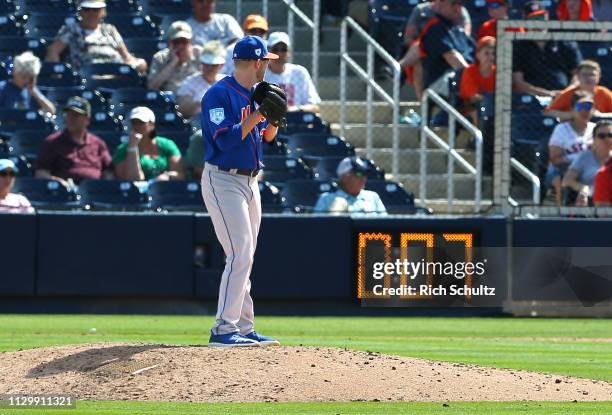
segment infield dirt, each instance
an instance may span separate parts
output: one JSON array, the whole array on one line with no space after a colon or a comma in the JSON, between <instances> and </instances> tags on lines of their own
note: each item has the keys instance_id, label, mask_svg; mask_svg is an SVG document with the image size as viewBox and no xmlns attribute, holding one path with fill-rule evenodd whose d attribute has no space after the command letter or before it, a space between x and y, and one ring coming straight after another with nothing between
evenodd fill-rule
<instances>
[{"instance_id":1,"label":"infield dirt","mask_svg":"<svg viewBox=\"0 0 612 415\"><path fill-rule=\"evenodd\" d=\"M577 401L612 400L612 383L607 382L522 371L500 369L455 363L439 362L344 349L309 347L264 347L233 349L216 349L200 346L104 343L96 344L51 347L0 353L0 394L26 393L33 394L69 394L79 399L98 400L138 400L216 402L335 401L516 401L520 400Z\"/></svg>"}]
</instances>

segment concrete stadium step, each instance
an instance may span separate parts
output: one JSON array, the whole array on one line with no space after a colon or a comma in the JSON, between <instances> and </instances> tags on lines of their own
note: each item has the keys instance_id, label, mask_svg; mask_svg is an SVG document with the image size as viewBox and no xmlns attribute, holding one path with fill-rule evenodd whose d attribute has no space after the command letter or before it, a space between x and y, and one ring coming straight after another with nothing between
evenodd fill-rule
<instances>
[{"instance_id":1,"label":"concrete stadium step","mask_svg":"<svg viewBox=\"0 0 612 415\"><path fill-rule=\"evenodd\" d=\"M453 177L454 179L454 200L463 200L474 201L474 177L470 175L466 174L455 173ZM447 191L447 181L446 174L431 174L427 176L427 195L428 199L446 199ZM419 192L420 186L420 175L416 174L403 174L394 179L394 180L402 183L407 191L413 192L417 198L420 198ZM488 176L483 177L482 192L482 196L483 200L488 200L492 198L492 178Z\"/></svg>"},{"instance_id":2,"label":"concrete stadium step","mask_svg":"<svg viewBox=\"0 0 612 415\"><path fill-rule=\"evenodd\" d=\"M320 31L320 51L327 52L333 52L340 53L340 29L336 27L322 27ZM292 40L292 47L294 51L308 51L312 50L312 29L306 26L300 26L296 25L294 28L294 37ZM351 54L355 52L365 52L365 43L355 36L349 36L348 41L348 49ZM277 31L288 31L287 23L285 21L278 25L274 25L270 27L270 32Z\"/></svg>"},{"instance_id":3,"label":"concrete stadium step","mask_svg":"<svg viewBox=\"0 0 612 415\"><path fill-rule=\"evenodd\" d=\"M367 139L367 124L348 124L345 130L344 138L356 147L365 147ZM373 146L376 148L392 148L392 125L388 124L375 124L373 127ZM400 124L399 128L400 134L400 148L420 148L420 128L411 126ZM469 136L465 134L460 134L456 140L456 148L461 149L466 148L470 140ZM435 130L442 140L448 143L448 132L446 128L436 128ZM340 125L336 123L331 124L332 133L336 135L340 135ZM439 149L431 140L428 140L428 148L433 149Z\"/></svg>"},{"instance_id":4,"label":"concrete stadium step","mask_svg":"<svg viewBox=\"0 0 612 415\"><path fill-rule=\"evenodd\" d=\"M367 103L363 101L347 101L347 123L354 123L356 124L365 123L366 119ZM388 103L381 101L375 101L373 104L373 122L377 124L391 124L393 116L393 109ZM340 101L332 101L328 100L320 103L322 118L330 122L339 122L341 109L340 105ZM400 114L402 114L410 109L414 109L417 113L420 109L420 104L417 102L405 101L400 103Z\"/></svg>"},{"instance_id":5,"label":"concrete stadium step","mask_svg":"<svg viewBox=\"0 0 612 415\"><path fill-rule=\"evenodd\" d=\"M320 76L318 90L323 100L340 101L340 76L335 76ZM366 101L367 92L366 83L349 72L347 79L347 100L357 100ZM400 101L414 101L415 98L413 89L405 86L400 88ZM376 82L392 97L392 80L384 80ZM376 93L374 93L375 100L380 100ZM310 68L309 64L306 68Z\"/></svg>"},{"instance_id":6,"label":"concrete stadium step","mask_svg":"<svg viewBox=\"0 0 612 415\"><path fill-rule=\"evenodd\" d=\"M414 149L399 149L400 161L399 174L420 174L420 150ZM427 168L428 174L445 174L447 171L447 166L448 158L444 150L435 150L431 149L427 151ZM388 173L392 172L393 149L373 149L371 153L371 157L376 163ZM473 152L464 150L459 150L460 155L466 159L471 165L475 165L475 156ZM366 148L356 148L356 152L360 155L366 157L368 154ZM466 172L461 166L455 163L455 172L460 174Z\"/></svg>"},{"instance_id":7,"label":"concrete stadium step","mask_svg":"<svg viewBox=\"0 0 612 415\"><path fill-rule=\"evenodd\" d=\"M334 52L320 52L319 57L319 76L338 77L339 72L340 58L338 53ZM293 63L301 65L308 69L312 76L312 52L293 52ZM352 55L358 64L365 66L366 64L366 55L362 52L356 52Z\"/></svg>"},{"instance_id":8,"label":"concrete stadium step","mask_svg":"<svg viewBox=\"0 0 612 415\"><path fill-rule=\"evenodd\" d=\"M286 25L288 14L288 7L283 2L276 0L268 0L268 20L270 25ZM243 1L241 5L240 16L240 25L248 14L263 14L263 3L261 0L257 1ZM218 0L215 8L216 12L223 13L227 13L236 16L236 0ZM301 1L297 0L296 4L308 17L312 19L313 13L313 6L312 1ZM302 25L301 20L295 16L295 21L296 25Z\"/></svg>"},{"instance_id":9,"label":"concrete stadium step","mask_svg":"<svg viewBox=\"0 0 612 415\"><path fill-rule=\"evenodd\" d=\"M426 206L433 210L434 214L455 214L459 215L470 214L474 214L475 201L471 200L459 200L455 199L453 202L453 207L451 212L448 212L448 202L446 198L436 199L429 199L428 197L427 203L422 202L419 198L415 198L415 204L422 206ZM486 199L481 201L481 205L480 209L482 212L486 212L490 210L493 204L491 199Z\"/></svg>"}]
</instances>

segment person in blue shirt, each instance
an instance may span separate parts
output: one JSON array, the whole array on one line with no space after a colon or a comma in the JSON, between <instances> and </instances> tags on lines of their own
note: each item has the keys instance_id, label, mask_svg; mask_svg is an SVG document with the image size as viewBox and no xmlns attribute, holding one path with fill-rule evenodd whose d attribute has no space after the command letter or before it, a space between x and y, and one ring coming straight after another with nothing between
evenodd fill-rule
<instances>
[{"instance_id":1,"label":"person in blue shirt","mask_svg":"<svg viewBox=\"0 0 612 415\"><path fill-rule=\"evenodd\" d=\"M251 98L255 85L263 80L269 59L278 59L277 55L268 52L265 42L257 36L246 36L236 43L233 51L234 73L218 81L208 89L201 102L201 114L202 134L205 141L205 165L201 180L203 198L218 238L226 254L226 265L221 279L216 320L211 331L209 346L219 347L279 345L278 341L259 334L254 329L253 301L250 294L250 276L261 218L261 202L257 177L264 165L262 161L262 140L274 141L278 128L269 124Z\"/></svg>"},{"instance_id":2,"label":"person in blue shirt","mask_svg":"<svg viewBox=\"0 0 612 415\"><path fill-rule=\"evenodd\" d=\"M40 59L30 52L24 52L14 58L13 63L12 79L6 81L0 82L0 109L13 109L36 110L41 109L46 112L54 114L56 110L54 104L45 97L37 87L37 78L41 68Z\"/></svg>"},{"instance_id":3,"label":"person in blue shirt","mask_svg":"<svg viewBox=\"0 0 612 415\"><path fill-rule=\"evenodd\" d=\"M328 192L321 194L315 206L314 211L320 213L327 212L344 213L353 213L386 214L386 209L378 194L375 192L364 189L367 179L369 168L366 162L359 157L354 156L344 158L339 164L337 168L337 175L339 179L339 189L333 192Z\"/></svg>"}]
</instances>

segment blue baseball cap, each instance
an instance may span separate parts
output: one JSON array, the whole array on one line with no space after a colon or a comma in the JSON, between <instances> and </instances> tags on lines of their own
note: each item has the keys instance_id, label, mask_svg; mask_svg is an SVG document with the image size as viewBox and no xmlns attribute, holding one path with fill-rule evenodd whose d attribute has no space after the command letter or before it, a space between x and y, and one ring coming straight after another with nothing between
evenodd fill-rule
<instances>
[{"instance_id":1,"label":"blue baseball cap","mask_svg":"<svg viewBox=\"0 0 612 415\"><path fill-rule=\"evenodd\" d=\"M233 59L246 60L276 59L278 59L278 55L268 52L268 50L265 42L261 37L255 36L246 36L235 44L233 52Z\"/></svg>"}]
</instances>

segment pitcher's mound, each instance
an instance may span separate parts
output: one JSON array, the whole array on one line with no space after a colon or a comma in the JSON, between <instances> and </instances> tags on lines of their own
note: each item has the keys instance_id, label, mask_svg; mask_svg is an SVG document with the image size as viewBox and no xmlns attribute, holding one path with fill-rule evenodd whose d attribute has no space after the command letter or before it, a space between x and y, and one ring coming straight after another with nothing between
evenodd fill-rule
<instances>
[{"instance_id":1,"label":"pitcher's mound","mask_svg":"<svg viewBox=\"0 0 612 415\"><path fill-rule=\"evenodd\" d=\"M22 393L43 394L69 394L79 399L226 402L256 401L350 401L363 400L398 401L402 400L421 401L461 400L466 401L541 400L554 401L577 400L610 400L612 396L612 383L521 371L496 369L471 365L438 362L342 349L311 347L265 347L230 349L214 349L205 347L115 343L55 347L0 353L0 394Z\"/></svg>"}]
</instances>

